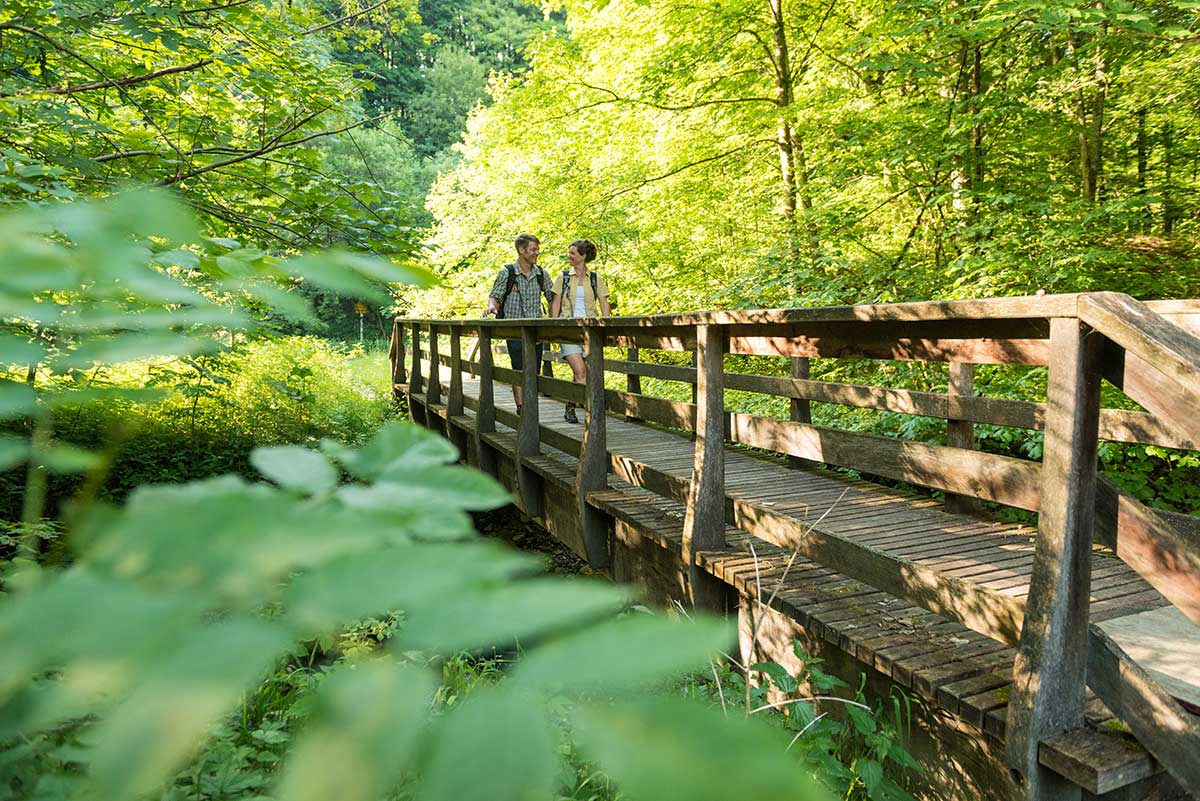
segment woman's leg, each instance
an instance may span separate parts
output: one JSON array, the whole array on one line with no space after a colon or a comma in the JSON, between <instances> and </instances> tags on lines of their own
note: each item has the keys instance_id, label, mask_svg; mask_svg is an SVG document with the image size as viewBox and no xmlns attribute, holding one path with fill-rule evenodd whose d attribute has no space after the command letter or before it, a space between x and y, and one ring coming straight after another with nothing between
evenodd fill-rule
<instances>
[{"instance_id":1,"label":"woman's leg","mask_svg":"<svg viewBox=\"0 0 1200 801\"><path fill-rule=\"evenodd\" d=\"M572 369L574 382L578 384L585 384L586 376L585 363L582 355L577 353L572 353L565 356L566 361ZM567 422L576 423L578 419L575 413L576 404L572 402L568 402L565 409L564 418Z\"/></svg>"},{"instance_id":2,"label":"woman's leg","mask_svg":"<svg viewBox=\"0 0 1200 801\"><path fill-rule=\"evenodd\" d=\"M575 383L585 383L586 378L586 374L584 357L580 354L568 354L565 358L572 370L573 374L573 379Z\"/></svg>"}]
</instances>

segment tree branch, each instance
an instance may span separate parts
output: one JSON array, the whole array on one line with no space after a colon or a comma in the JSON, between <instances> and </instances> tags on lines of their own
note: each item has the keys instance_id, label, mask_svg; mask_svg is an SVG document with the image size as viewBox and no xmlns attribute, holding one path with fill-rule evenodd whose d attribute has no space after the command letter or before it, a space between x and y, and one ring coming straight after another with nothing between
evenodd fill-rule
<instances>
[{"instance_id":1,"label":"tree branch","mask_svg":"<svg viewBox=\"0 0 1200 801\"><path fill-rule=\"evenodd\" d=\"M392 0L378 0L380 1L367 8L344 16L340 18L304 31L299 35L306 36L336 26L355 18L366 14L386 4Z\"/></svg>"},{"instance_id":2,"label":"tree branch","mask_svg":"<svg viewBox=\"0 0 1200 801\"><path fill-rule=\"evenodd\" d=\"M200 167L183 174L157 182L154 186L169 186L230 165L255 158L278 150L292 147L311 140L344 132L395 115L394 111L357 121L341 128L322 130L297 139L280 141L283 136L297 129L328 109L323 109L307 117L287 131L275 137L263 146L231 158Z\"/></svg>"},{"instance_id":3,"label":"tree branch","mask_svg":"<svg viewBox=\"0 0 1200 801\"><path fill-rule=\"evenodd\" d=\"M608 202L618 197L638 190L652 183L664 180L694 167L720 160L725 158L749 147L760 144L775 144L774 139L758 139L744 143L724 152L693 161L675 168L665 173L642 180L636 184L607 194L584 206L581 212L572 221L576 220L587 210L599 204Z\"/></svg>"},{"instance_id":4,"label":"tree branch","mask_svg":"<svg viewBox=\"0 0 1200 801\"><path fill-rule=\"evenodd\" d=\"M0 24L0 30L14 30L42 40L55 49L79 61L95 72L108 83L113 83L118 92L123 96L128 103L138 109L147 123L152 127L172 149L176 151L182 160L186 158L180 149L153 119L145 108L121 85L114 83L113 79L86 57L72 49L56 41L47 35L35 29L11 21Z\"/></svg>"},{"instance_id":5,"label":"tree branch","mask_svg":"<svg viewBox=\"0 0 1200 801\"><path fill-rule=\"evenodd\" d=\"M51 94L72 94L100 89L125 87L141 83L165 76L199 69L214 63L214 59L206 58L187 64L177 65L130 77L73 86L52 87L39 90ZM12 96L7 94L3 96Z\"/></svg>"},{"instance_id":6,"label":"tree branch","mask_svg":"<svg viewBox=\"0 0 1200 801\"><path fill-rule=\"evenodd\" d=\"M578 85L610 96L613 100L607 101L599 101L588 106L593 107L609 102L614 103L625 103L639 105L664 111L687 111L715 105L722 105L748 103L768 103L774 105L774 98L754 96L730 98L721 98L706 100L680 105L669 105L656 103L638 98L627 98L620 95L611 89L590 84L585 81L577 80Z\"/></svg>"}]
</instances>

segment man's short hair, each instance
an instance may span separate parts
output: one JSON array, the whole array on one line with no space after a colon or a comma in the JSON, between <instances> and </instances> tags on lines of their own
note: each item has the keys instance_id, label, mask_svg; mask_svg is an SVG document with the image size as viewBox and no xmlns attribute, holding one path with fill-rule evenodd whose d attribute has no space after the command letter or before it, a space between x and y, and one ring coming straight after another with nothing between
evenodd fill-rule
<instances>
[{"instance_id":1,"label":"man's short hair","mask_svg":"<svg viewBox=\"0 0 1200 801\"><path fill-rule=\"evenodd\" d=\"M531 243L538 243L540 246L540 240L535 236L531 234L521 234L515 238L515 248L519 251L526 249Z\"/></svg>"}]
</instances>

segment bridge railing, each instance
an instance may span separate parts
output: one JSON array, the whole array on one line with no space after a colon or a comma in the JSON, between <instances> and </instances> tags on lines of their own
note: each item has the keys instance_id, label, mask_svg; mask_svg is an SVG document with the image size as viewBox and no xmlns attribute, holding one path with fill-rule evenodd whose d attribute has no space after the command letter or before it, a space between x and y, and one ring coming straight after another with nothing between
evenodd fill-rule
<instances>
[{"instance_id":1,"label":"bridge railing","mask_svg":"<svg viewBox=\"0 0 1200 801\"><path fill-rule=\"evenodd\" d=\"M1114 292L1042 297L572 320L396 320L393 339L393 383L410 394L413 418L465 444L464 431L451 422L473 405L480 466L495 471L496 451L487 443L498 422L516 430L518 487L531 515L540 514L539 476L532 465L544 444L579 457L577 482L587 557L598 568L608 564L607 526L602 514L586 502L587 493L607 487L609 474L687 505L682 548L698 604L711 603L717 590L697 565L697 553L722 548L727 523L1018 648L1007 737L1010 763L1028 779L1032 798L1056 781L1040 767L1038 743L1083 725L1084 687L1089 685L1168 768L1200 787L1200 764L1184 755L1200 746L1196 721L1088 620L1092 537L1108 546L1195 623L1200 623L1200 519L1149 508L1096 472L1099 439L1200 451L1200 301L1139 302ZM793 520L725 492L725 442L786 454L796 463L813 462L847 468L944 492L952 510L974 513L984 500L1038 513L1038 534L1027 600L980 587L814 528L799 536ZM519 417L494 405L496 382L523 387L527 399L540 394L694 433L693 471L689 482L607 449L605 414L588 414L582 445L539 423L537 403L524 403ZM947 363L949 389L942 393L810 379L810 358ZM814 402L945 419L946 442L917 442L812 424L810 405ZM517 372L495 364L491 345L502 339L520 339L529 354L537 341L582 343L588 348L586 385L538 375L536 359ZM977 397L973 390L974 365L1045 365L1049 375L1045 401ZM971 427L977 423L1045 431L1042 461L976 451ZM788 399L789 420L725 409L727 388ZM781 357L789 362L786 376L729 372L725 354ZM644 394L642 378L680 382L693 388L691 402ZM1100 408L1101 378L1123 390L1146 411ZM692 366L647 362L646 351L691 352ZM463 396L464 372L479 380L478 399ZM625 374L625 390L605 388L605 373ZM465 338L475 338L477 358L463 358ZM605 358L604 347L626 349L625 359ZM449 384L443 388L440 366L449 367Z\"/></svg>"}]
</instances>

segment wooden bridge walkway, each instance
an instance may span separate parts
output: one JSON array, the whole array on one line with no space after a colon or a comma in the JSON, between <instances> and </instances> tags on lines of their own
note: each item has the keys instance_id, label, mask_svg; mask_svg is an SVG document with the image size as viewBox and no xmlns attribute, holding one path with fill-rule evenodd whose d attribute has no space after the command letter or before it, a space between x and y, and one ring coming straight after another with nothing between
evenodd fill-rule
<instances>
[{"instance_id":1,"label":"wooden bridge walkway","mask_svg":"<svg viewBox=\"0 0 1200 801\"><path fill-rule=\"evenodd\" d=\"M1173 404L1200 399L1200 341L1187 331L1200 321L1200 303L1140 304L1122 296L1092 295L976 302L576 321L397 321L393 343L394 384L406 394L415 420L450 436L468 458L510 485L519 504L600 571L644 585L661 601L677 599L741 615L744 658L787 661L792 639L853 659L845 671L866 667L881 695L889 681L920 695L934 712L927 724L942 754L930 760L929 797L1070 798L1166 797L1200 785L1200 625L1200 551L1195 518L1148 510L1094 472L1098 438L1199 449L1198 425ZM814 356L949 360L951 387L945 394L810 381L806 361ZM813 399L946 418L949 445L899 441L811 425L809 404ZM629 348L627 360L603 359L602 348L590 347L587 386L494 365L492 337L588 342ZM1050 364L1049 402L982 399L971 391L972 363ZM1044 464L974 452L970 426L981 421L1047 430ZM725 387L790 397L790 422L725 410ZM784 356L792 378L726 372L727 352ZM1038 528L996 521L980 513L979 498L1040 512ZM1149 412L1100 409L1100 375L1123 385ZM666 400L641 391L642 377L692 384L694 403ZM913 488L891 488L827 468L832 464L947 492L945 503ZM645 363L645 349L695 350L695 368ZM579 426L561 420L566 399L609 410ZM522 385L530 399L520 415L498 382ZM625 373L625 392L603 387L604 373ZM463 358L463 338L477 338L478 360ZM1153 359L1195 359L1186 370Z\"/></svg>"}]
</instances>

